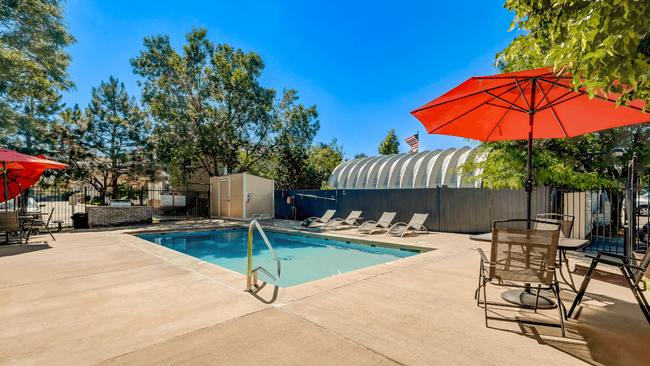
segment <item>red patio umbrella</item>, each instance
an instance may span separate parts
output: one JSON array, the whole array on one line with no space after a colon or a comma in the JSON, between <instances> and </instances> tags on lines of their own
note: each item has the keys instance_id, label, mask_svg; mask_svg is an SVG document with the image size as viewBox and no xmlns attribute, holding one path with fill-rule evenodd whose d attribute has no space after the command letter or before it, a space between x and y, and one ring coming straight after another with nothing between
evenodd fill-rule
<instances>
[{"instance_id":1,"label":"red patio umbrella","mask_svg":"<svg viewBox=\"0 0 650 366\"><path fill-rule=\"evenodd\" d=\"M485 141L528 139L528 151L526 191L527 195L527 219L531 217L531 205L532 179L531 160L532 140L544 138L566 138L601 130L650 121L650 116L642 112L646 102L640 101L633 101L617 108L615 102L619 95L597 95L591 100L584 88L574 91L571 75L557 75L550 67L518 72L471 78L435 100L411 112L425 127L430 134L451 135Z\"/></svg>"},{"instance_id":2,"label":"red patio umbrella","mask_svg":"<svg viewBox=\"0 0 650 366\"><path fill-rule=\"evenodd\" d=\"M4 181L0 185L0 203L7 201L19 194L21 190L24 190L38 181L45 169L62 169L68 165L45 159L43 155L37 157L21 154L14 151L0 149L0 162L2 165L2 175L0 178ZM7 210L7 204L4 209Z\"/></svg>"}]
</instances>

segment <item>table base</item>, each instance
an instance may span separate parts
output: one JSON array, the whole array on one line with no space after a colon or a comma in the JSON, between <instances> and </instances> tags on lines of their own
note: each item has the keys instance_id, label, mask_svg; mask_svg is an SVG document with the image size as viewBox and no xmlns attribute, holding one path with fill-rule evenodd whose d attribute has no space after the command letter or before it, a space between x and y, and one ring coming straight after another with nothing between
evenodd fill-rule
<instances>
[{"instance_id":1,"label":"table base","mask_svg":"<svg viewBox=\"0 0 650 366\"><path fill-rule=\"evenodd\" d=\"M530 287L528 287L523 290L510 290L506 291L501 294L502 299L506 301L523 307L530 308L534 308L536 303L537 293L531 291ZM544 295L540 294L537 303L537 309L551 309L556 307L555 302Z\"/></svg>"}]
</instances>

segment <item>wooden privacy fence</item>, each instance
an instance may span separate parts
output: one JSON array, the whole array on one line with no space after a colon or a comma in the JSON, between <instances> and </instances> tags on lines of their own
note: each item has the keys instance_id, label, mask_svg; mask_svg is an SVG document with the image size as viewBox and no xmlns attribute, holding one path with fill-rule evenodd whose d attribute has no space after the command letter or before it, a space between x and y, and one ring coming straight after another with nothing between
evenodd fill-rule
<instances>
[{"instance_id":1,"label":"wooden privacy fence","mask_svg":"<svg viewBox=\"0 0 650 366\"><path fill-rule=\"evenodd\" d=\"M492 190L485 188L451 188L441 187L422 189L341 190L297 190L275 191L275 215L279 218L294 218L299 220L314 216L321 216L329 209L337 209L334 218L345 218L352 210L362 210L363 221L370 220L378 220L384 211L397 212L394 222L408 222L414 213L430 213L424 225L431 231L462 233L479 233L490 232L493 219L526 218L526 193L522 190L503 189L499 190ZM535 218L538 213L550 212L551 204L551 187L537 187L532 196L532 217Z\"/></svg>"}]
</instances>

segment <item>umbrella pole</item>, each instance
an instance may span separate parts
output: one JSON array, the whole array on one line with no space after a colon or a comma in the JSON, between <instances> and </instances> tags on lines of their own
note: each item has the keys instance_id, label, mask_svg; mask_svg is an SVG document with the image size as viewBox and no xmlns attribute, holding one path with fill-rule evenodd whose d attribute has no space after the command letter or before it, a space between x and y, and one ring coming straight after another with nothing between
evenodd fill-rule
<instances>
[{"instance_id":1,"label":"umbrella pole","mask_svg":"<svg viewBox=\"0 0 650 366\"><path fill-rule=\"evenodd\" d=\"M532 170L532 151L533 129L535 109L535 100L536 80L533 80L533 87L531 90L531 99L529 115L529 130L528 139L527 174L527 179L525 183L525 189L527 196L527 220L531 220L531 197L533 189ZM527 229L530 229L530 221L527 224Z\"/></svg>"},{"instance_id":2,"label":"umbrella pole","mask_svg":"<svg viewBox=\"0 0 650 366\"><path fill-rule=\"evenodd\" d=\"M529 220L531 219L532 183L532 118L532 114L531 116L530 129L529 133L528 144L527 170L527 179L525 183L525 189L527 196L527 219ZM530 229L530 223L528 223L528 229Z\"/></svg>"},{"instance_id":3,"label":"umbrella pole","mask_svg":"<svg viewBox=\"0 0 650 366\"><path fill-rule=\"evenodd\" d=\"M8 197L7 188L8 190L7 183L6 164L6 163L4 160L2 164L3 165L4 185L4 189L5 207L5 211L8 211Z\"/></svg>"},{"instance_id":4,"label":"umbrella pole","mask_svg":"<svg viewBox=\"0 0 650 366\"><path fill-rule=\"evenodd\" d=\"M4 160L2 163L3 167L4 183L4 196L5 200L4 202L5 208L5 212L9 211L8 210L8 205L7 180L6 167L6 163ZM9 233L10 232L6 231L6 243L9 243Z\"/></svg>"}]
</instances>

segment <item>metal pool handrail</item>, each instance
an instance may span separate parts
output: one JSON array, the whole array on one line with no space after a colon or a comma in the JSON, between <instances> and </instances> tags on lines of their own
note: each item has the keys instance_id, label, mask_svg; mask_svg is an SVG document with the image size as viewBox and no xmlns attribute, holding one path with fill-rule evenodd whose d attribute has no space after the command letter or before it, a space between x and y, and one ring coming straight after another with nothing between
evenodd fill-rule
<instances>
[{"instance_id":1,"label":"metal pool handrail","mask_svg":"<svg viewBox=\"0 0 650 366\"><path fill-rule=\"evenodd\" d=\"M247 278L247 284L246 291L251 293L251 281L253 286L257 287L257 271L261 271L274 281L279 279L281 270L281 264L279 259L260 225L257 220L253 220L249 226L248 235L248 255ZM253 229L256 226L264 241L270 250L274 257L277 263L277 274L278 275L274 276L261 266L252 269L252 251Z\"/></svg>"}]
</instances>

